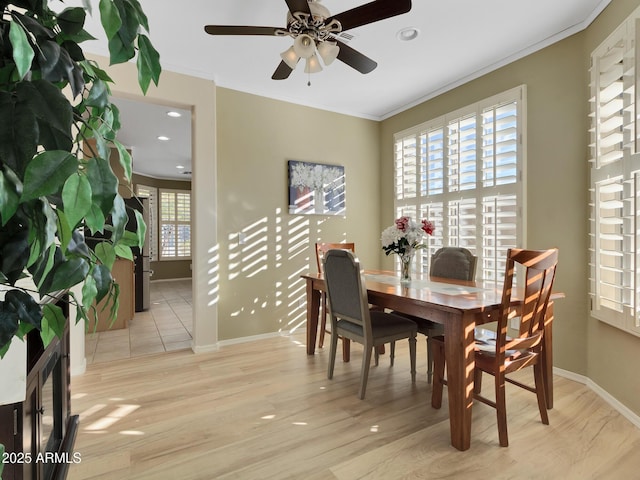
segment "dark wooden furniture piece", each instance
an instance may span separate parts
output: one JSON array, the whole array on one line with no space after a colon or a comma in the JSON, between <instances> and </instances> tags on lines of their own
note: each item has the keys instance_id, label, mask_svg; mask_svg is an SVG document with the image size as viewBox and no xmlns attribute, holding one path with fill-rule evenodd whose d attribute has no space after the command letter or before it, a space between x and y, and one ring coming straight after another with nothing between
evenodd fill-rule
<instances>
[{"instance_id":1,"label":"dark wooden furniture piece","mask_svg":"<svg viewBox=\"0 0 640 480\"><path fill-rule=\"evenodd\" d=\"M474 398L496 409L500 445L506 447L508 442L505 388L505 381L509 382L536 394L542 423L548 424L547 406L544 392L545 388L541 361L545 324L546 312L550 298L558 260L558 249L540 250L508 249L507 260L501 307L493 320L498 323L495 332L489 331L481 338L476 334L475 345ZM446 343L442 336L437 336L433 339L435 363L435 373L432 394L432 406L439 409L442 403L443 385L448 382L444 379ZM516 317L511 301L515 267L516 263L525 267L525 273L521 281L524 288L524 299L517 312L520 325L516 336L508 337L510 319ZM506 377L507 374L526 368L533 367L535 388ZM495 402L481 395L481 381L483 371L494 376Z\"/></svg>"},{"instance_id":2,"label":"dark wooden furniture piece","mask_svg":"<svg viewBox=\"0 0 640 480\"><path fill-rule=\"evenodd\" d=\"M12 461L4 463L3 480L61 480L66 478L69 466L79 460L73 449L78 426L78 415L71 415L70 402L69 321L67 321L62 339L57 337L45 348L37 331L33 331L26 335L27 347L27 375L26 398L24 402L0 406L0 442L5 446L7 458ZM66 294L56 300L68 319L68 304Z\"/></svg>"},{"instance_id":3,"label":"dark wooden furniture piece","mask_svg":"<svg viewBox=\"0 0 640 480\"><path fill-rule=\"evenodd\" d=\"M431 320L444 325L445 333L445 353L448 384L451 439L452 445L460 450L467 450L470 446L471 418L473 399L473 372L475 364L474 345L474 329L476 325L489 321L490 316L498 313L501 303L501 291L492 284L432 278L434 288L422 286L419 278L407 285L401 285L396 273L381 271L368 271L365 277L369 303ZM307 355L313 355L315 351L320 300L320 292L325 290L325 283L322 274L302 275L306 282L307 314ZM548 408L553 407L552 360L552 339L553 305L550 301L546 315L542 351L542 360ZM374 275L384 275L397 278L397 283L382 283ZM454 294L441 287L461 288L460 294ZM512 296L512 306L517 307L522 297ZM552 298L562 298L562 294L555 293Z\"/></svg>"},{"instance_id":4,"label":"dark wooden furniture piece","mask_svg":"<svg viewBox=\"0 0 640 480\"><path fill-rule=\"evenodd\" d=\"M364 277L358 260L351 251L332 249L327 252L324 261L324 271L327 288L326 293L330 306L331 324L331 344L327 378L333 379L338 337L347 338L363 345L364 349L361 371L359 398L363 399L365 395L372 353L377 347L386 343L391 343L391 366L394 362L395 340L408 339L410 349L411 377L414 384L416 375L416 344L417 326L415 322L396 315L379 310L370 310L368 303ZM378 354L376 350L375 361L378 366Z\"/></svg>"}]
</instances>

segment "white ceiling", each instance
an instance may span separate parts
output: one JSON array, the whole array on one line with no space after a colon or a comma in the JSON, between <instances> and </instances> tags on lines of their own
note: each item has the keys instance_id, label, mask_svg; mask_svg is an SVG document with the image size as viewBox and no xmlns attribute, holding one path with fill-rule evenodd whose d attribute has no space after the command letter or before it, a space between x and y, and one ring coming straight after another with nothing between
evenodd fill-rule
<instances>
[{"instance_id":1,"label":"white ceiling","mask_svg":"<svg viewBox=\"0 0 640 480\"><path fill-rule=\"evenodd\" d=\"M374 120L383 119L584 29L606 6L611 0L450 0L440 1L414 0L412 10L405 14L347 31L355 37L348 44L379 63L372 73L364 75L339 61L310 76L311 86L306 86L310 75L304 74L302 61L287 80L274 81L270 77L280 61L280 54L293 43L289 37L253 36L212 36L204 33L205 24L285 27L287 8L285 0L192 0L178 3L166 0L139 0L149 19L151 40L160 53L163 69L214 80L219 86L304 105ZM158 117L163 118L167 109L126 103L122 105L123 123L121 140L134 148L134 171L160 177L185 178L174 166L179 163L190 169L186 162L184 146L166 141L150 155L146 154L158 135L172 136L161 131L152 132ZM334 15L363 4L368 0L322 0L323 5ZM414 27L420 30L418 38L411 42L401 42L395 34L404 27ZM105 40L86 43L85 50L95 53L107 55ZM88 20L87 29L96 37L102 31L96 19ZM190 145L190 132L173 135L182 138ZM144 132L151 140L145 142L138 136ZM91 0L96 13L98 0ZM140 117L129 120L134 111Z\"/></svg>"}]
</instances>

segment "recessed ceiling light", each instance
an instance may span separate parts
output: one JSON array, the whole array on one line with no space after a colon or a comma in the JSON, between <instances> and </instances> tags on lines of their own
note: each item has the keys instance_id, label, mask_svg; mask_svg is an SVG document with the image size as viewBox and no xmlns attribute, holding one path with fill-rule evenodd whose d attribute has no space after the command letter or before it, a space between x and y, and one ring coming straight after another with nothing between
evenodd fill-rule
<instances>
[{"instance_id":1,"label":"recessed ceiling light","mask_svg":"<svg viewBox=\"0 0 640 480\"><path fill-rule=\"evenodd\" d=\"M169 141L170 139L169 137L165 136L161 136L163 135L157 137L157 139L161 141Z\"/></svg>"},{"instance_id":2,"label":"recessed ceiling light","mask_svg":"<svg viewBox=\"0 0 640 480\"><path fill-rule=\"evenodd\" d=\"M176 168L179 169L183 169L186 168L182 165L177 165Z\"/></svg>"},{"instance_id":3,"label":"recessed ceiling light","mask_svg":"<svg viewBox=\"0 0 640 480\"><path fill-rule=\"evenodd\" d=\"M182 116L182 114L176 111L169 111L168 113L167 111L167 116L174 118L178 118Z\"/></svg>"},{"instance_id":4,"label":"recessed ceiling light","mask_svg":"<svg viewBox=\"0 0 640 480\"><path fill-rule=\"evenodd\" d=\"M419 29L418 29L414 27L408 27L402 29L398 31L396 35L399 40L404 41L409 41L413 40L418 37L419 33L420 33Z\"/></svg>"}]
</instances>

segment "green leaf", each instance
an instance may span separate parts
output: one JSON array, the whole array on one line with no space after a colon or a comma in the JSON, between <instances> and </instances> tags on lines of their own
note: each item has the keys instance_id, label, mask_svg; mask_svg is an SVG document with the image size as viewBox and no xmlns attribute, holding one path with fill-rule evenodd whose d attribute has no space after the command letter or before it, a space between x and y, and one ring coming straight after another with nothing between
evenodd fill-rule
<instances>
[{"instance_id":1,"label":"green leaf","mask_svg":"<svg viewBox=\"0 0 640 480\"><path fill-rule=\"evenodd\" d=\"M130 184L132 173L132 159L131 155L127 149L123 144L116 140L113 142L118 152L119 156L119 161L124 171L125 178Z\"/></svg>"},{"instance_id":2,"label":"green leaf","mask_svg":"<svg viewBox=\"0 0 640 480\"><path fill-rule=\"evenodd\" d=\"M97 265L94 269L92 273L93 278L95 282L96 290L97 288L96 302L100 302L109 292L110 289L113 282L113 278L111 275L110 269L104 265Z\"/></svg>"},{"instance_id":3,"label":"green leaf","mask_svg":"<svg viewBox=\"0 0 640 480\"><path fill-rule=\"evenodd\" d=\"M0 159L21 177L23 173L25 164L36 154L36 148L39 142L39 130L36 113L31 106L28 99L21 97L20 92L28 88L36 90L32 87L24 87L31 82L22 82L16 87L17 95L14 96L7 92L0 91L0 135Z\"/></svg>"},{"instance_id":4,"label":"green leaf","mask_svg":"<svg viewBox=\"0 0 640 480\"><path fill-rule=\"evenodd\" d=\"M110 270L112 269L116 259L116 255L113 247L111 243L104 241L97 244L94 251L100 262Z\"/></svg>"},{"instance_id":5,"label":"green leaf","mask_svg":"<svg viewBox=\"0 0 640 480\"><path fill-rule=\"evenodd\" d=\"M144 243L146 236L147 227L144 221L143 214L136 209L134 212L137 224L137 231L138 241L137 245L139 248L143 248Z\"/></svg>"},{"instance_id":6,"label":"green leaf","mask_svg":"<svg viewBox=\"0 0 640 480\"><path fill-rule=\"evenodd\" d=\"M143 93L146 94L151 80L152 80L156 86L158 85L161 69L159 53L155 50L148 37L141 34L138 38L138 47L139 49L137 61L138 73L138 81Z\"/></svg>"},{"instance_id":7,"label":"green leaf","mask_svg":"<svg viewBox=\"0 0 640 480\"><path fill-rule=\"evenodd\" d=\"M105 216L100 208L100 206L92 202L91 202L89 211L86 215L85 220L86 225L92 233L103 232L106 219L105 220Z\"/></svg>"},{"instance_id":8,"label":"green leaf","mask_svg":"<svg viewBox=\"0 0 640 480\"><path fill-rule=\"evenodd\" d=\"M131 7L135 13L135 18L146 31L149 32L149 28L148 21L147 17L142 8L138 0L125 0Z\"/></svg>"},{"instance_id":9,"label":"green leaf","mask_svg":"<svg viewBox=\"0 0 640 480\"><path fill-rule=\"evenodd\" d=\"M115 245L119 242L123 235L128 221L128 218L124 201L120 195L116 195L113 204L113 208L111 212L113 231L111 240Z\"/></svg>"},{"instance_id":10,"label":"green leaf","mask_svg":"<svg viewBox=\"0 0 640 480\"><path fill-rule=\"evenodd\" d=\"M64 150L71 153L73 144L72 128L73 122L73 110L68 100L56 85L43 80L37 80L30 82L22 82L18 84L16 92L20 100L28 107L28 113L35 116L38 122L35 131L37 135L35 145L41 144L47 150ZM21 111L18 119L24 116L27 112ZM35 154L35 149L31 155Z\"/></svg>"},{"instance_id":11,"label":"green leaf","mask_svg":"<svg viewBox=\"0 0 640 480\"><path fill-rule=\"evenodd\" d=\"M57 249L55 246L51 246L47 251L46 256L42 255L35 256L33 253L34 250L32 246L32 255L27 266L35 265L38 261L37 269L33 273L33 278L39 291L46 291L48 287L45 287L45 282L47 281L49 273L51 272L55 264Z\"/></svg>"},{"instance_id":12,"label":"green leaf","mask_svg":"<svg viewBox=\"0 0 640 480\"><path fill-rule=\"evenodd\" d=\"M10 22L9 38L13 49L13 58L17 68L20 80L22 80L30 70L35 54L27 38L27 36L23 28L18 21L15 20Z\"/></svg>"},{"instance_id":13,"label":"green leaf","mask_svg":"<svg viewBox=\"0 0 640 480\"><path fill-rule=\"evenodd\" d=\"M4 226L17 210L19 203L19 196L16 191L15 186L0 169L0 216L2 219L2 226Z\"/></svg>"},{"instance_id":14,"label":"green leaf","mask_svg":"<svg viewBox=\"0 0 640 480\"><path fill-rule=\"evenodd\" d=\"M20 278L29 258L29 230L23 227L29 221L21 214L19 210L5 226L0 231L0 270L7 279L8 283L12 285Z\"/></svg>"},{"instance_id":15,"label":"green leaf","mask_svg":"<svg viewBox=\"0 0 640 480\"><path fill-rule=\"evenodd\" d=\"M78 230L74 230L71 235L71 240L68 244L68 253L72 255L78 255L90 259L92 256L91 252L84 240L84 235Z\"/></svg>"},{"instance_id":16,"label":"green leaf","mask_svg":"<svg viewBox=\"0 0 640 480\"><path fill-rule=\"evenodd\" d=\"M75 35L82 31L86 17L86 13L84 8L78 7L73 8L68 8L62 11L58 16L58 24L64 34L71 35Z\"/></svg>"},{"instance_id":17,"label":"green leaf","mask_svg":"<svg viewBox=\"0 0 640 480\"><path fill-rule=\"evenodd\" d=\"M92 187L92 201L99 206L105 216L111 212L118 187L118 180L112 170L108 161L103 158L91 158L87 164L87 175Z\"/></svg>"},{"instance_id":18,"label":"green leaf","mask_svg":"<svg viewBox=\"0 0 640 480\"><path fill-rule=\"evenodd\" d=\"M52 151L45 151L35 156L29 163L25 172L24 189L22 195L21 201L26 201L40 197L54 194L61 191L68 177L77 172L78 166L78 161L76 157L67 151L56 150Z\"/></svg>"},{"instance_id":19,"label":"green leaf","mask_svg":"<svg viewBox=\"0 0 640 480\"><path fill-rule=\"evenodd\" d=\"M100 0L99 6L101 22L108 39L113 38L121 27L122 23L119 11L114 4L113 0Z\"/></svg>"},{"instance_id":20,"label":"green leaf","mask_svg":"<svg viewBox=\"0 0 640 480\"><path fill-rule=\"evenodd\" d=\"M98 292L96 284L96 280L94 279L93 275L89 275L85 280L82 290L82 303L86 306L91 306L96 299Z\"/></svg>"},{"instance_id":21,"label":"green leaf","mask_svg":"<svg viewBox=\"0 0 640 480\"><path fill-rule=\"evenodd\" d=\"M63 335L66 322L66 317L62 310L59 306L55 304L48 303L42 306L43 316L43 320L47 320L48 325L55 333L55 335L61 338Z\"/></svg>"},{"instance_id":22,"label":"green leaf","mask_svg":"<svg viewBox=\"0 0 640 480\"><path fill-rule=\"evenodd\" d=\"M57 227L57 236L60 243L61 250L66 253L69 243L72 239L72 230L68 223L69 222L63 210L58 207L55 212L58 218Z\"/></svg>"},{"instance_id":23,"label":"green leaf","mask_svg":"<svg viewBox=\"0 0 640 480\"><path fill-rule=\"evenodd\" d=\"M4 311L15 314L19 321L29 324L38 329L40 328L42 316L42 311L40 306L32 296L20 290L10 290L5 294L4 305Z\"/></svg>"},{"instance_id":24,"label":"green leaf","mask_svg":"<svg viewBox=\"0 0 640 480\"><path fill-rule=\"evenodd\" d=\"M114 250L117 256L125 259L133 261L134 260L133 255L131 248L121 243L115 245Z\"/></svg>"},{"instance_id":25,"label":"green leaf","mask_svg":"<svg viewBox=\"0 0 640 480\"><path fill-rule=\"evenodd\" d=\"M55 338L55 331L50 327L48 319L43 318L41 323L40 336L45 347L49 345L51 341Z\"/></svg>"},{"instance_id":26,"label":"green leaf","mask_svg":"<svg viewBox=\"0 0 640 480\"><path fill-rule=\"evenodd\" d=\"M50 292L55 291L64 290L80 283L85 279L89 272L89 265L85 259L81 258L72 258L56 266L53 271L53 277L51 285L49 289Z\"/></svg>"},{"instance_id":27,"label":"green leaf","mask_svg":"<svg viewBox=\"0 0 640 480\"><path fill-rule=\"evenodd\" d=\"M91 106L98 107L103 109L110 103L109 96L109 90L106 82L99 79L96 79L91 87L89 94L85 101L86 105Z\"/></svg>"},{"instance_id":28,"label":"green leaf","mask_svg":"<svg viewBox=\"0 0 640 480\"><path fill-rule=\"evenodd\" d=\"M78 173L70 175L65 182L62 192L62 197L65 215L70 228L75 228L90 210L91 206L91 196L92 192L90 183L86 176Z\"/></svg>"}]
</instances>

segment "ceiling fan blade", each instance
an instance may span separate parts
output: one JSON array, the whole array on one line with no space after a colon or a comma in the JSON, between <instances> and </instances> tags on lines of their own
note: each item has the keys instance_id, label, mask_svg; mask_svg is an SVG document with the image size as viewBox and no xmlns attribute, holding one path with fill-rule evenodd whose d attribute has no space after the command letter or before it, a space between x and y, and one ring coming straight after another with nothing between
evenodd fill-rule
<instances>
[{"instance_id":1,"label":"ceiling fan blade","mask_svg":"<svg viewBox=\"0 0 640 480\"><path fill-rule=\"evenodd\" d=\"M281 28L271 27L249 26L238 26L228 25L224 26L216 25L206 25L204 28L206 33L213 35L276 35L276 32L282 30Z\"/></svg>"},{"instance_id":2,"label":"ceiling fan blade","mask_svg":"<svg viewBox=\"0 0 640 480\"><path fill-rule=\"evenodd\" d=\"M272 79L277 80L282 80L287 79L293 70L283 61L281 61L281 62L278 66L274 72L272 76Z\"/></svg>"},{"instance_id":3,"label":"ceiling fan blade","mask_svg":"<svg viewBox=\"0 0 640 480\"><path fill-rule=\"evenodd\" d=\"M297 12L299 12L311 15L311 11L307 0L285 0L290 11L292 15Z\"/></svg>"},{"instance_id":4,"label":"ceiling fan blade","mask_svg":"<svg viewBox=\"0 0 640 480\"><path fill-rule=\"evenodd\" d=\"M377 67L377 63L368 57L340 41L336 39L331 39L336 41L339 47L339 52L336 59L340 60L358 71L364 74L371 72Z\"/></svg>"},{"instance_id":5,"label":"ceiling fan blade","mask_svg":"<svg viewBox=\"0 0 640 480\"><path fill-rule=\"evenodd\" d=\"M328 25L334 19L339 21L342 26L342 31L357 27L402 14L411 10L411 0L377 0L335 15L327 19L325 23Z\"/></svg>"}]
</instances>

